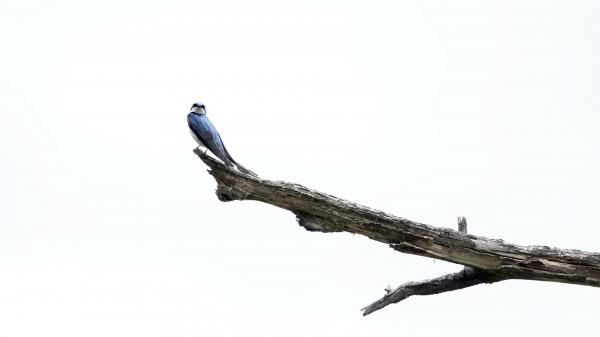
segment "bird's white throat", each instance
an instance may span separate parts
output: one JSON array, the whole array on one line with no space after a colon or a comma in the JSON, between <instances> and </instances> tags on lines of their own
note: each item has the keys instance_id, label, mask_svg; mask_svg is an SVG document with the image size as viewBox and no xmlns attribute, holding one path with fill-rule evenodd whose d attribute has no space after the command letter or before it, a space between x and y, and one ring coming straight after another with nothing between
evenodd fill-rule
<instances>
[{"instance_id":1,"label":"bird's white throat","mask_svg":"<svg viewBox=\"0 0 600 337\"><path fill-rule=\"evenodd\" d=\"M192 112L200 114L206 114L206 112L204 108L197 106L194 107L189 111Z\"/></svg>"}]
</instances>

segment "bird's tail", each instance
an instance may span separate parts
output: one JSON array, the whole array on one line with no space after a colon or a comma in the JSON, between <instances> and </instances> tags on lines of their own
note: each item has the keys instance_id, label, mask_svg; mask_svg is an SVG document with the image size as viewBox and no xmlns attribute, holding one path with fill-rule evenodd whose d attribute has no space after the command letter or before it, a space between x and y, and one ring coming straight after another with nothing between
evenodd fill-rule
<instances>
[{"instance_id":1,"label":"bird's tail","mask_svg":"<svg viewBox=\"0 0 600 337\"><path fill-rule=\"evenodd\" d=\"M223 158L219 157L223 162L224 162L227 167L229 167L233 168L237 163L231 159L226 156L221 157Z\"/></svg>"},{"instance_id":2,"label":"bird's tail","mask_svg":"<svg viewBox=\"0 0 600 337\"><path fill-rule=\"evenodd\" d=\"M244 166L237 162L235 162L235 164L238 170L243 173L251 175L257 177L259 176L257 174L250 170L245 168Z\"/></svg>"}]
</instances>

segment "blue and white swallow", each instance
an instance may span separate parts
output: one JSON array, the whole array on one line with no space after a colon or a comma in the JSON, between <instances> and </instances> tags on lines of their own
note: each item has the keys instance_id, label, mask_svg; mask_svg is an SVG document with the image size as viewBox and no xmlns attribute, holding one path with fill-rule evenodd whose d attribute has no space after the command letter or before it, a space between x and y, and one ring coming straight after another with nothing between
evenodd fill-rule
<instances>
[{"instance_id":1,"label":"blue and white swallow","mask_svg":"<svg viewBox=\"0 0 600 337\"><path fill-rule=\"evenodd\" d=\"M200 102L196 102L191 107L190 112L187 116L188 125L192 136L197 143L211 151L214 155L225 163L229 167L236 167L240 172L256 176L255 173L247 169L233 159L227 150L218 132L206 115L206 108L204 104Z\"/></svg>"}]
</instances>

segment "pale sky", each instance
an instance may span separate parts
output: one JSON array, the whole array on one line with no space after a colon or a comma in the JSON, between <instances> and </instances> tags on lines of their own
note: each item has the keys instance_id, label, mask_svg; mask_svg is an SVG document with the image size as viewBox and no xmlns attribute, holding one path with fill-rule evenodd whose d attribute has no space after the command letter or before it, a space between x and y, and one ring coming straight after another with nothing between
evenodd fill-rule
<instances>
[{"instance_id":1,"label":"pale sky","mask_svg":"<svg viewBox=\"0 0 600 337\"><path fill-rule=\"evenodd\" d=\"M600 252L599 201L600 181L600 2L591 1L173 1L0 1L0 156L0 336L598 336L600 289L543 282L509 281L433 296L412 298L364 318L359 309L382 296L386 287L460 270L461 266L395 252L384 245L356 235L309 233L297 225L291 213L257 202L220 203L214 195L215 183L192 152L195 145L187 130L186 116L193 101L202 100L233 157L265 178L288 180L426 224L456 228L456 216L466 215L471 233L522 244L538 244Z\"/></svg>"}]
</instances>

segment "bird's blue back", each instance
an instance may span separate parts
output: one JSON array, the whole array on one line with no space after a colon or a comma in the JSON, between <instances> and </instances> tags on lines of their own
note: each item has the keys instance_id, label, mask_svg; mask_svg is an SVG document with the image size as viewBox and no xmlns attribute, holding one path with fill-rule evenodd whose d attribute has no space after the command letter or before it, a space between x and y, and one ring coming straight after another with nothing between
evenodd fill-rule
<instances>
[{"instance_id":1,"label":"bird's blue back","mask_svg":"<svg viewBox=\"0 0 600 337\"><path fill-rule=\"evenodd\" d=\"M192 131L205 146L228 166L232 166L236 163L227 151L217 130L205 114L188 113L188 125Z\"/></svg>"},{"instance_id":2,"label":"bird's blue back","mask_svg":"<svg viewBox=\"0 0 600 337\"><path fill-rule=\"evenodd\" d=\"M205 144L212 141L219 147L223 147L222 141L215 127L214 126L205 114L202 115L194 113L189 113L187 117L189 126L199 137Z\"/></svg>"}]
</instances>

